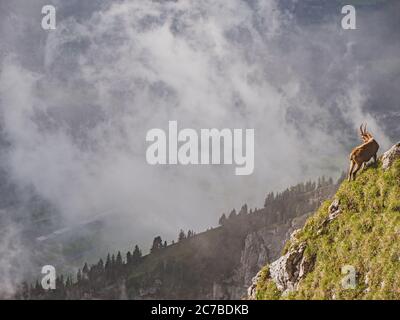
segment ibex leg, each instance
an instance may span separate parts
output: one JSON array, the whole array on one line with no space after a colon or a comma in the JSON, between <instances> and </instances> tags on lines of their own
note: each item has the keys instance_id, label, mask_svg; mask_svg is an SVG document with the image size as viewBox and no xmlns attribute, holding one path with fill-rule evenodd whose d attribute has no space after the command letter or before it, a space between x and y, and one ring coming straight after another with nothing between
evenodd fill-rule
<instances>
[{"instance_id":1,"label":"ibex leg","mask_svg":"<svg viewBox=\"0 0 400 320\"><path fill-rule=\"evenodd\" d=\"M350 163L350 168L348 174L348 181L351 181L353 169L354 169L354 167L355 163L352 159Z\"/></svg>"},{"instance_id":2,"label":"ibex leg","mask_svg":"<svg viewBox=\"0 0 400 320\"><path fill-rule=\"evenodd\" d=\"M353 172L353 180L355 180L357 172L361 169L362 165L361 165L357 163L356 162L355 168Z\"/></svg>"}]
</instances>

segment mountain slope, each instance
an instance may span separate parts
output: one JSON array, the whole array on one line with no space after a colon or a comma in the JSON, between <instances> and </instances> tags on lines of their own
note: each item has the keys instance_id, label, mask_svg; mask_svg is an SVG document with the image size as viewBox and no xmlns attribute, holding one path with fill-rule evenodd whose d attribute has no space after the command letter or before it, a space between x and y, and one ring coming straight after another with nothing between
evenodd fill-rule
<instances>
[{"instance_id":1,"label":"mountain slope","mask_svg":"<svg viewBox=\"0 0 400 320\"><path fill-rule=\"evenodd\" d=\"M303 229L294 233L286 244L282 257L262 269L254 280L253 286L249 288L249 294L255 299L400 299L400 160L395 160L386 171L382 167L382 162L379 162L377 167L370 167L360 174L355 181L342 183L333 200L325 201L314 215L308 219ZM388 157L400 154L400 146L396 145L383 156L383 165L387 168Z\"/></svg>"},{"instance_id":2,"label":"mountain slope","mask_svg":"<svg viewBox=\"0 0 400 320\"><path fill-rule=\"evenodd\" d=\"M160 236L154 239L152 250L149 254L133 259L134 253L112 255L92 265L86 265L74 275L59 276L56 289L49 292L43 291L38 283L32 288L25 284L18 293L18 298L29 299L238 299L246 296L246 289L250 285L253 275L265 264L278 258L285 242L294 230L303 226L305 221L320 205L322 201L332 196L337 189L338 184L320 177L317 183L313 182L302 183L291 187L279 193L269 193L262 209L249 210L245 204L238 213L234 210L228 215L221 215L220 226L198 234L191 234L176 242L163 244Z\"/></svg>"}]
</instances>

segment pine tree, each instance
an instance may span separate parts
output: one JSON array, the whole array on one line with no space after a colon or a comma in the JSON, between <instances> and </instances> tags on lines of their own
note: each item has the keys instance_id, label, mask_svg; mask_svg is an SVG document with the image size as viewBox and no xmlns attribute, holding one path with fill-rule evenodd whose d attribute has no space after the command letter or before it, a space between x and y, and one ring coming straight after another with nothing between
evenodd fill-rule
<instances>
[{"instance_id":1,"label":"pine tree","mask_svg":"<svg viewBox=\"0 0 400 320\"><path fill-rule=\"evenodd\" d=\"M63 290L65 287L64 277L63 275L59 275L61 276L58 278L59 282L58 280L58 286L57 284L57 278L56 281L56 288L60 288L58 289Z\"/></svg>"},{"instance_id":2,"label":"pine tree","mask_svg":"<svg viewBox=\"0 0 400 320\"><path fill-rule=\"evenodd\" d=\"M122 256L120 251L118 251L116 259L116 266L119 267L123 265L123 263Z\"/></svg>"},{"instance_id":3,"label":"pine tree","mask_svg":"<svg viewBox=\"0 0 400 320\"><path fill-rule=\"evenodd\" d=\"M126 264L129 265L132 263L132 256L130 251L128 251L126 255Z\"/></svg>"},{"instance_id":4,"label":"pine tree","mask_svg":"<svg viewBox=\"0 0 400 320\"><path fill-rule=\"evenodd\" d=\"M72 281L69 275L67 278L65 287L68 288L72 287Z\"/></svg>"},{"instance_id":5,"label":"pine tree","mask_svg":"<svg viewBox=\"0 0 400 320\"><path fill-rule=\"evenodd\" d=\"M224 226L227 220L225 213L223 213L221 217L219 219L219 225Z\"/></svg>"},{"instance_id":6,"label":"pine tree","mask_svg":"<svg viewBox=\"0 0 400 320\"><path fill-rule=\"evenodd\" d=\"M248 209L247 204L244 204L239 212L239 215L247 215L248 213Z\"/></svg>"},{"instance_id":7,"label":"pine tree","mask_svg":"<svg viewBox=\"0 0 400 320\"><path fill-rule=\"evenodd\" d=\"M140 260L142 256L142 253L138 246L139 245L135 245L134 252L133 250L132 257L132 263L136 265Z\"/></svg>"},{"instance_id":8,"label":"pine tree","mask_svg":"<svg viewBox=\"0 0 400 320\"><path fill-rule=\"evenodd\" d=\"M162 248L162 240L160 236L158 236L154 238L153 243L153 244L150 251L152 252L150 253L153 253L157 251Z\"/></svg>"},{"instance_id":9,"label":"pine tree","mask_svg":"<svg viewBox=\"0 0 400 320\"><path fill-rule=\"evenodd\" d=\"M182 240L186 239L186 237L185 232L181 229L178 236L178 241L182 241Z\"/></svg>"},{"instance_id":10,"label":"pine tree","mask_svg":"<svg viewBox=\"0 0 400 320\"><path fill-rule=\"evenodd\" d=\"M110 270L111 268L111 260L109 252L107 255L105 266L105 270L106 272Z\"/></svg>"},{"instance_id":11,"label":"pine tree","mask_svg":"<svg viewBox=\"0 0 400 320\"><path fill-rule=\"evenodd\" d=\"M25 300L29 299L30 296L29 287L28 283L24 281L22 284L22 290L21 288L22 294L22 299L26 299Z\"/></svg>"},{"instance_id":12,"label":"pine tree","mask_svg":"<svg viewBox=\"0 0 400 320\"><path fill-rule=\"evenodd\" d=\"M100 257L100 259L97 265L97 269L99 273L102 273L104 270L104 263L102 259Z\"/></svg>"},{"instance_id":13,"label":"pine tree","mask_svg":"<svg viewBox=\"0 0 400 320\"><path fill-rule=\"evenodd\" d=\"M80 281L81 283L82 277L81 269L78 269L77 276L77 280L78 284Z\"/></svg>"},{"instance_id":14,"label":"pine tree","mask_svg":"<svg viewBox=\"0 0 400 320\"><path fill-rule=\"evenodd\" d=\"M89 269L87 263L85 263L83 268L82 271L82 275L83 279L86 279L84 280L88 279L89 275Z\"/></svg>"},{"instance_id":15,"label":"pine tree","mask_svg":"<svg viewBox=\"0 0 400 320\"><path fill-rule=\"evenodd\" d=\"M113 253L111 260L111 269L114 269L116 265L115 255Z\"/></svg>"},{"instance_id":16,"label":"pine tree","mask_svg":"<svg viewBox=\"0 0 400 320\"><path fill-rule=\"evenodd\" d=\"M270 194L269 192L265 200L264 206L265 208L269 206L273 201L275 197L274 193L272 191Z\"/></svg>"},{"instance_id":17,"label":"pine tree","mask_svg":"<svg viewBox=\"0 0 400 320\"><path fill-rule=\"evenodd\" d=\"M38 280L36 280L35 285L35 291L36 293L40 293L41 289L42 289L41 285L40 285Z\"/></svg>"}]
</instances>

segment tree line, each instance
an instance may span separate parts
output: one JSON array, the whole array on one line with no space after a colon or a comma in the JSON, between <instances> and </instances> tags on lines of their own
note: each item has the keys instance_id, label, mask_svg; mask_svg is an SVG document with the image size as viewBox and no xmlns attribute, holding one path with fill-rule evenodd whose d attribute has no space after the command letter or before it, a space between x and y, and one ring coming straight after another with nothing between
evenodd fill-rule
<instances>
[{"instance_id":1,"label":"tree line","mask_svg":"<svg viewBox=\"0 0 400 320\"><path fill-rule=\"evenodd\" d=\"M105 260L101 259L96 263L91 265L84 263L83 267L79 269L74 276L65 276L61 275L56 278L56 290L45 291L38 281L30 285L26 282L22 283L17 292L16 299L49 299L53 298L57 299L90 297L92 293L114 284L124 277L133 269L138 266L145 257L137 244L133 250L128 252L124 255L119 251L115 254L107 254ZM335 187L333 180L322 177L316 182L310 181L298 184L278 193L269 192L266 196L263 209L249 209L245 203L238 212L234 208L227 216L224 212L219 219L219 224L226 229L234 232L247 229L253 225L257 227L287 219L299 212L307 212L315 209L320 204L310 202L308 196L310 192L323 192L325 188ZM196 233L192 230L185 231L181 229L178 234L177 241L173 241L169 244L159 236L154 237L150 250L150 254L156 254L170 246L194 237Z\"/></svg>"},{"instance_id":2,"label":"tree line","mask_svg":"<svg viewBox=\"0 0 400 320\"><path fill-rule=\"evenodd\" d=\"M93 293L106 286L114 283L122 278L133 268L139 265L144 257L141 250L137 244L134 249L126 253L124 259L120 250L115 254L107 254L105 262L101 257L97 263L90 265L86 263L77 271L75 276L68 275L68 276L61 275L56 277L56 289L52 290L44 290L38 280L34 283L29 284L25 281L17 288L16 299L54 299L77 298L88 297ZM168 245L167 241L162 241L161 236L156 236L153 241L150 251L151 254L154 254L161 250L165 249ZM181 242L196 235L192 229L185 232L182 228L177 236L177 242ZM175 245L175 240L170 243Z\"/></svg>"}]
</instances>

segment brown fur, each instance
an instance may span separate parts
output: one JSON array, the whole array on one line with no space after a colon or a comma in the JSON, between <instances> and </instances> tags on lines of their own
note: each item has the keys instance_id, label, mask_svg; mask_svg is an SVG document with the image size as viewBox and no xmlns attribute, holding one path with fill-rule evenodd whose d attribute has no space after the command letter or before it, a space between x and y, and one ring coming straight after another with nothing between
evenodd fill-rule
<instances>
[{"instance_id":1,"label":"brown fur","mask_svg":"<svg viewBox=\"0 0 400 320\"><path fill-rule=\"evenodd\" d=\"M357 147L353 149L350 155L350 167L348 175L348 181L354 180L358 171L362 168L364 168L365 164L373 157L375 164L377 160L377 152L379 148L379 145L370 133L366 131L366 125L363 127L361 124L360 130L360 134L362 139L364 143Z\"/></svg>"}]
</instances>

